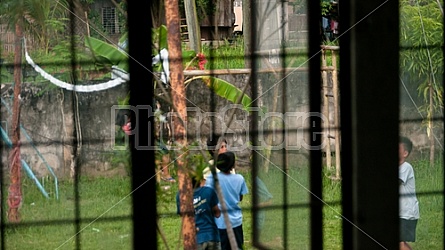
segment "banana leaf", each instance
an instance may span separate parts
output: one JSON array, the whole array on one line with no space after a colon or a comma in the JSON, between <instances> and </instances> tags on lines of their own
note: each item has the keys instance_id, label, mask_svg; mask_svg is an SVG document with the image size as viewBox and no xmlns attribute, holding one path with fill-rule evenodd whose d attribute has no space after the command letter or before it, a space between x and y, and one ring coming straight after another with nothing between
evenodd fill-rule
<instances>
[{"instance_id":1,"label":"banana leaf","mask_svg":"<svg viewBox=\"0 0 445 250\"><path fill-rule=\"evenodd\" d=\"M228 82L224 80L215 77L209 76L199 76L194 78L195 80L199 78L203 80L207 87L208 87L218 95L236 104L238 100L241 95L242 95L241 103L246 111L250 111L250 106L252 102L251 98L247 95L243 93L240 89Z\"/></svg>"},{"instance_id":2,"label":"banana leaf","mask_svg":"<svg viewBox=\"0 0 445 250\"><path fill-rule=\"evenodd\" d=\"M159 51L164 48L167 48L167 29L165 25L161 25L161 26L155 29L152 29L152 39L154 43L156 48L155 47L156 52L158 49ZM157 54L157 51L156 53L153 54Z\"/></svg>"},{"instance_id":3,"label":"banana leaf","mask_svg":"<svg viewBox=\"0 0 445 250\"><path fill-rule=\"evenodd\" d=\"M118 66L121 69L127 72L129 71L128 60L128 55L123 52L113 45L92 37L86 37L85 42L86 46L90 48L95 57L98 64L109 65L109 66L114 65Z\"/></svg>"}]
</instances>

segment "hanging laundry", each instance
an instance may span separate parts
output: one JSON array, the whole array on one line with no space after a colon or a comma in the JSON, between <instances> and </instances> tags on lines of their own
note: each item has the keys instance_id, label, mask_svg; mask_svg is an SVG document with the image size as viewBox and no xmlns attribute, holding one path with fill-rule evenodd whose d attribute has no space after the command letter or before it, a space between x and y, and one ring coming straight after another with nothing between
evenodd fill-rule
<instances>
[{"instance_id":1,"label":"hanging laundry","mask_svg":"<svg viewBox=\"0 0 445 250\"><path fill-rule=\"evenodd\" d=\"M333 33L334 34L338 34L338 22L334 20L331 20L330 26L331 30Z\"/></svg>"},{"instance_id":2,"label":"hanging laundry","mask_svg":"<svg viewBox=\"0 0 445 250\"><path fill-rule=\"evenodd\" d=\"M323 30L327 30L329 27L329 21L326 17L322 17L322 24Z\"/></svg>"}]
</instances>

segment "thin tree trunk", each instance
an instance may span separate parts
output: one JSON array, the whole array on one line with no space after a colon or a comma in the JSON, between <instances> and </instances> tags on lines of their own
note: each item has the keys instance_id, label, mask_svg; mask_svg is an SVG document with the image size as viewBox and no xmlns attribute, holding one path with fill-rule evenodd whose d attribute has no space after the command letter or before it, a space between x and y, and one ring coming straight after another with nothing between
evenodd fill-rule
<instances>
[{"instance_id":1,"label":"thin tree trunk","mask_svg":"<svg viewBox=\"0 0 445 250\"><path fill-rule=\"evenodd\" d=\"M429 133L428 133L430 144L430 166L432 166L434 165L435 155L435 148L433 126L434 103L433 96L433 86L430 85L429 90L429 114L430 112L428 119L428 127Z\"/></svg>"},{"instance_id":2,"label":"thin tree trunk","mask_svg":"<svg viewBox=\"0 0 445 250\"><path fill-rule=\"evenodd\" d=\"M167 0L165 3L167 22L169 55L170 65L170 76L172 89L171 92L173 104L177 113L173 118L173 138L176 146L182 147L176 160L178 167L180 209L182 218L182 228L184 247L185 250L191 249L196 249L196 229L194 217L193 194L191 179L189 177L189 172L185 161L187 153L186 149L187 143L185 126L186 122L186 96L183 71L181 42L180 31L180 20L178 0Z\"/></svg>"},{"instance_id":3,"label":"thin tree trunk","mask_svg":"<svg viewBox=\"0 0 445 250\"><path fill-rule=\"evenodd\" d=\"M13 105L12 124L11 128L13 148L10 155L10 182L8 198L8 218L9 222L14 223L20 222L20 215L18 211L22 201L21 184L21 170L20 147L20 102L19 98L21 90L22 62L22 42L23 34L20 22L18 21L15 26L15 46L14 69L14 96Z\"/></svg>"}]
</instances>

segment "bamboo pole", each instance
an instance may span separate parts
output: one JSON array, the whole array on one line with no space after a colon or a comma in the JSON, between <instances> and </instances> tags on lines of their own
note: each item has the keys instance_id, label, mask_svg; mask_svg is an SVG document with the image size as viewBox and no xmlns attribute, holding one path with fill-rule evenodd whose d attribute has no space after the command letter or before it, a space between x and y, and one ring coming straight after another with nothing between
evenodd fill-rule
<instances>
[{"instance_id":1,"label":"bamboo pole","mask_svg":"<svg viewBox=\"0 0 445 250\"><path fill-rule=\"evenodd\" d=\"M264 156L265 160L263 165L263 169L267 174L269 170L269 165L273 140L274 133L272 132L273 133L268 133L265 135L267 144L264 150ZM278 96L279 90L278 86L275 86L274 89L273 96L273 100L271 112L275 112L277 111L278 101ZM269 131L273 131L277 126L278 125L275 117L270 118L272 119L267 125ZM263 58L263 63L267 65L268 69L269 69L274 71L272 72L278 81L279 77L278 73L274 70L273 66L269 63L269 61ZM285 168L284 171L289 172ZM262 96L262 92L261 95L259 96Z\"/></svg>"},{"instance_id":2,"label":"bamboo pole","mask_svg":"<svg viewBox=\"0 0 445 250\"><path fill-rule=\"evenodd\" d=\"M211 76L218 75L226 75L247 74L251 74L251 69L220 69L218 70L184 70L184 76L202 76L213 75ZM259 69L255 72L258 73L272 73L277 74L275 73L285 72L285 74L291 74L297 72L308 72L308 68L298 67L300 68L273 68ZM327 67L321 67L321 70L326 71L333 71L335 67L329 66L325 66ZM155 74L159 74L156 71Z\"/></svg>"},{"instance_id":3,"label":"bamboo pole","mask_svg":"<svg viewBox=\"0 0 445 250\"><path fill-rule=\"evenodd\" d=\"M325 154L326 152L326 161L327 169L331 170L332 166L330 139L330 134L329 136L330 131L329 110L329 89L327 76L327 72L323 70L322 72L323 90L323 113L325 117L326 120L323 121L324 125L323 128L325 136L328 142L326 145ZM326 67L327 64L326 59L326 50L322 50L322 67Z\"/></svg>"},{"instance_id":4,"label":"bamboo pole","mask_svg":"<svg viewBox=\"0 0 445 250\"><path fill-rule=\"evenodd\" d=\"M188 33L189 41L190 48L196 52L194 53L200 53L201 51L201 39L200 28L198 22L196 7L195 0L184 0L184 4L186 19Z\"/></svg>"},{"instance_id":5,"label":"bamboo pole","mask_svg":"<svg viewBox=\"0 0 445 250\"><path fill-rule=\"evenodd\" d=\"M337 52L334 50L332 50L332 65L334 68L333 72L332 70L333 87L334 109L334 117L335 139L335 149L336 171L336 179L340 179L341 177L341 159L340 155L341 147L341 143L340 122L339 99L339 93L337 73Z\"/></svg>"}]
</instances>

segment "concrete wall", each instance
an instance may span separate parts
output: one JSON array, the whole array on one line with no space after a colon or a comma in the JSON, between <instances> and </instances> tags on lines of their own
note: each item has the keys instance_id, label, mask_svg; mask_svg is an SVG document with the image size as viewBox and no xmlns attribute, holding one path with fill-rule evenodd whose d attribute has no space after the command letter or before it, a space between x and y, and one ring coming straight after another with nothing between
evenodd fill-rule
<instances>
[{"instance_id":1,"label":"concrete wall","mask_svg":"<svg viewBox=\"0 0 445 250\"><path fill-rule=\"evenodd\" d=\"M88 173L110 169L110 154L112 147L112 129L113 129L111 108L118 103L118 99L123 99L127 93L127 85L122 85L104 91L89 93L77 93L65 90L49 85L24 83L22 87L21 100L21 125L25 129L21 131L21 149L22 157L31 167L37 176L45 176L49 174L45 162L39 157L39 152L59 177L70 176L72 164L72 134L75 125L73 117L73 110L77 110L80 129L81 143L78 149L81 172ZM12 108L12 85L2 84L2 94L3 102L1 108L1 118L2 126L10 133L11 116L8 112L8 107ZM5 168L8 164L7 157L10 149L4 147L2 151L2 162ZM78 104L74 105L73 99L77 99ZM27 134L32 141L28 141Z\"/></svg>"},{"instance_id":2,"label":"concrete wall","mask_svg":"<svg viewBox=\"0 0 445 250\"><path fill-rule=\"evenodd\" d=\"M25 83L22 88L21 99L21 123L26 132L21 131L22 157L39 177L49 175L45 162L40 158L39 152L60 178L72 176L72 134L74 130L74 120L79 120L81 143L78 149L81 173L93 175L111 173L126 174L121 170L116 170L120 165L116 163L118 157L123 157L114 148L114 132L121 127L115 125L116 112L112 112L112 107L128 94L128 85L124 84L104 91L89 93L77 93L46 84ZM267 113L260 120L260 130L275 128L270 131L271 138L265 131L260 134L260 140L268 145L272 146L271 160L275 166L284 166L281 147L287 147L289 166L307 166L308 150L303 145L309 145L308 125L303 118L292 116L281 124L279 117L284 100L286 104L286 112L296 114L303 114L308 111L308 96L307 73L293 73L283 80L272 74L259 74L259 103ZM231 102L213 94L201 81L194 81L187 86L188 124L188 142L198 142L204 146L211 130L221 133L228 124L231 112L235 110L235 117L228 130L227 139L232 150L236 151L239 160L238 167L248 167L251 152L249 135L252 131L250 127L251 118L248 112L238 107L233 108ZM401 123L401 133L410 136L413 140L415 148L413 158L427 157L429 148L426 130L419 121ZM3 101L1 108L1 125L10 133L11 116L8 112L8 106L12 108L12 98L13 90L10 84L1 84L1 95ZM248 83L247 75L228 75L219 77L241 88ZM420 119L418 114L413 108L401 107L401 119ZM7 170L9 149L3 143L2 158L3 167ZM434 132L440 142L444 136L442 125ZM212 97L215 101L215 114L210 114ZM79 111L77 119L73 118L75 108ZM271 127L272 120L278 118L278 123ZM284 83L286 87L286 93L281 92ZM441 152L441 145L437 145L437 151ZM286 129L286 135L281 133L282 128ZM269 116L271 112L277 112L277 115ZM335 150L331 140L331 151ZM246 94L251 95L249 86ZM27 133L32 141L28 141ZM259 149L260 154L265 152ZM164 111L167 105L163 105Z\"/></svg>"}]
</instances>

